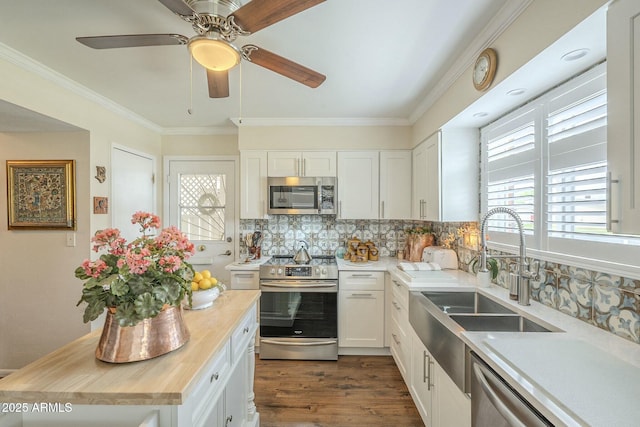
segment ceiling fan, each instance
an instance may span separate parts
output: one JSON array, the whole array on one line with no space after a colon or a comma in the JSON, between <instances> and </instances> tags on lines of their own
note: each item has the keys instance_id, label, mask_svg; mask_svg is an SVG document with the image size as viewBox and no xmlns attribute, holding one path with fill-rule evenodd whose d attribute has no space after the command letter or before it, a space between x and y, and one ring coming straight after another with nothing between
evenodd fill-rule
<instances>
[{"instance_id":1,"label":"ceiling fan","mask_svg":"<svg viewBox=\"0 0 640 427\"><path fill-rule=\"evenodd\" d=\"M76 37L77 41L91 48L101 49L170 45L186 45L194 59L206 68L207 72L209 96L213 98L229 97L228 70L234 67L243 59L268 69L312 88L318 87L326 79L324 75L252 44L245 45L239 48L232 43L239 36L247 36L325 1L326 0L252 0L243 6L239 3L243 0L158 0L166 7L184 20L192 24L196 35L190 38L179 34L140 34L82 37Z\"/></svg>"}]
</instances>

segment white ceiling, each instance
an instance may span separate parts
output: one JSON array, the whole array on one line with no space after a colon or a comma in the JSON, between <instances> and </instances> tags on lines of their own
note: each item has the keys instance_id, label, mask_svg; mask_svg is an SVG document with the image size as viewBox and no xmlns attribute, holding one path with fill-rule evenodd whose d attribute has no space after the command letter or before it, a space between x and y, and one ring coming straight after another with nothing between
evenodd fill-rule
<instances>
[{"instance_id":1,"label":"white ceiling","mask_svg":"<svg viewBox=\"0 0 640 427\"><path fill-rule=\"evenodd\" d=\"M226 99L208 99L204 69L194 62L192 79L190 73L191 63L186 46L170 46L99 50L93 50L77 42L75 36L152 33L176 33L190 36L194 34L190 25L174 15L157 0L9 0L0 2L0 43L14 50L130 111L141 120L166 132L182 129L217 129L234 128L230 118L278 123L301 121L330 121L408 124L424 110L444 81L470 64L492 35L482 30L496 25L494 17L517 4L524 4L527 0L330 0L237 41L237 45L252 43L325 74L328 78L318 89L311 89L251 63L244 62L230 73L230 97Z\"/></svg>"}]
</instances>

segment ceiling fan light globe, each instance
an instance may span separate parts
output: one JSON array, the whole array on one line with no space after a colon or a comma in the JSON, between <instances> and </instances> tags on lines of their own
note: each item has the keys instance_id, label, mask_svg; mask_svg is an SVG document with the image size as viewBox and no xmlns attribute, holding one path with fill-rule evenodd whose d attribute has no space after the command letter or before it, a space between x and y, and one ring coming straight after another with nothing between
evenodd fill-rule
<instances>
[{"instance_id":1,"label":"ceiling fan light globe","mask_svg":"<svg viewBox=\"0 0 640 427\"><path fill-rule=\"evenodd\" d=\"M228 70L236 66L241 61L241 53L235 46L223 40L213 38L201 37L194 37L189 42L188 47L190 52L194 59L204 67L210 70L217 71L223 71Z\"/></svg>"}]
</instances>

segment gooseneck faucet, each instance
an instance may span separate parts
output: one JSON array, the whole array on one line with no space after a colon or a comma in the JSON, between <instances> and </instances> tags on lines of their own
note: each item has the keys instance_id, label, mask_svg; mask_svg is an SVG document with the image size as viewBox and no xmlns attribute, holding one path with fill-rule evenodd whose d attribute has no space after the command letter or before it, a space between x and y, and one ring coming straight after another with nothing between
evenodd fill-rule
<instances>
[{"instance_id":1,"label":"gooseneck faucet","mask_svg":"<svg viewBox=\"0 0 640 427\"><path fill-rule=\"evenodd\" d=\"M523 305L530 305L530 279L537 280L538 276L537 271L530 271L526 258L526 249L524 232L522 222L520 217L514 210L504 207L496 207L487 212L482 219L480 232L481 234L481 247L480 272L488 273L487 264L487 249L485 233L487 220L493 215L502 213L511 216L517 223L520 239L519 247L518 280L517 290L518 304Z\"/></svg>"}]
</instances>

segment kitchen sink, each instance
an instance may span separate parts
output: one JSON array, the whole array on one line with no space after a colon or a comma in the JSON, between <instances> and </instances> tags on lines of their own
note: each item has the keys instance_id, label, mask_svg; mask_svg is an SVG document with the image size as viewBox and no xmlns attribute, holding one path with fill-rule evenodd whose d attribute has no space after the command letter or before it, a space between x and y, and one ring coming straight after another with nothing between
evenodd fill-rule
<instances>
[{"instance_id":1,"label":"kitchen sink","mask_svg":"<svg viewBox=\"0 0 640 427\"><path fill-rule=\"evenodd\" d=\"M409 320L416 333L432 355L459 388L466 393L470 392L471 365L470 350L462 339L461 334L465 332L494 332L541 333L562 332L560 329L518 313L504 304L475 291L414 291L410 293L409 306Z\"/></svg>"},{"instance_id":2,"label":"kitchen sink","mask_svg":"<svg viewBox=\"0 0 640 427\"><path fill-rule=\"evenodd\" d=\"M515 314L515 312L486 296L474 291L455 292L439 291L426 291L421 293L446 314L462 313L492 313Z\"/></svg>"},{"instance_id":3,"label":"kitchen sink","mask_svg":"<svg viewBox=\"0 0 640 427\"><path fill-rule=\"evenodd\" d=\"M450 315L450 318L459 325L466 331L479 331L502 332L556 332L560 330L552 327L546 327L526 317L513 314L515 315Z\"/></svg>"}]
</instances>

